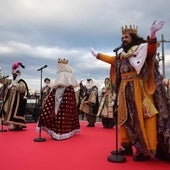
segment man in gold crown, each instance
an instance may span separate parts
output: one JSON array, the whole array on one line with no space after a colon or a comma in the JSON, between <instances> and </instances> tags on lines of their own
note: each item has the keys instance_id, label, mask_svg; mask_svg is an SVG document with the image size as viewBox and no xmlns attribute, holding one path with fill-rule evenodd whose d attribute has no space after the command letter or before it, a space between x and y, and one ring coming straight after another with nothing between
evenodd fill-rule
<instances>
[{"instance_id":1,"label":"man in gold crown","mask_svg":"<svg viewBox=\"0 0 170 170\"><path fill-rule=\"evenodd\" d=\"M41 114L39 118L38 125L42 127L42 130L46 131L53 139L60 140L67 139L80 132L80 127L78 114L78 110L77 106L75 93L74 88L78 86L78 85L77 81L72 72L72 68L68 65L68 60L59 58L57 68L57 74L56 79L49 94L46 98L42 106L42 109Z\"/></svg>"},{"instance_id":2,"label":"man in gold crown","mask_svg":"<svg viewBox=\"0 0 170 170\"><path fill-rule=\"evenodd\" d=\"M128 27L126 26L122 28L122 47L123 51L119 55L115 56L110 56L100 53L96 53L92 47L91 52L93 56L100 60L110 64L111 65L110 72L111 79L114 86L118 95L118 104L117 108L118 114L118 125L120 126L120 130L121 148L117 151L112 151L112 155L113 154L133 155L133 145L136 152L133 157L134 161L146 161L151 158L151 154L156 151L157 141L157 121L156 117L158 112L154 104L153 97L156 87L154 73L154 62L157 48L156 33L158 31L163 27L164 23L163 21L158 22L154 21L150 29L150 34L147 39L147 41L137 35L137 27L133 26Z\"/></svg>"}]
</instances>

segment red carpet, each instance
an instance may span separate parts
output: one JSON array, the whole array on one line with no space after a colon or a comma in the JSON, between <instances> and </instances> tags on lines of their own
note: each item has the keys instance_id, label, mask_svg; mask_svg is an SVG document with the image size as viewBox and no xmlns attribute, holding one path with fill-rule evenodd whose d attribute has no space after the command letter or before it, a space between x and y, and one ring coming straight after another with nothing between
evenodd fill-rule
<instances>
[{"instance_id":1,"label":"red carpet","mask_svg":"<svg viewBox=\"0 0 170 170\"><path fill-rule=\"evenodd\" d=\"M94 128L90 128L86 127L87 122L81 121L81 133L69 139L61 141L56 141L54 140L44 132L40 135L47 140L44 142L35 142L33 140L39 136L35 129L36 129L36 124L34 123L27 124L27 129L23 131L14 132L10 131L4 132L0 132L0 169L3 170L61 170L125 170L123 169L130 170L167 170L170 168L170 163L162 161L157 160L153 157L152 160L145 162L134 162L132 156L126 157L128 162L120 163L114 163L107 161L107 158L110 154L111 150L115 149L115 129L103 129L101 123L96 123L96 126Z\"/></svg>"}]
</instances>

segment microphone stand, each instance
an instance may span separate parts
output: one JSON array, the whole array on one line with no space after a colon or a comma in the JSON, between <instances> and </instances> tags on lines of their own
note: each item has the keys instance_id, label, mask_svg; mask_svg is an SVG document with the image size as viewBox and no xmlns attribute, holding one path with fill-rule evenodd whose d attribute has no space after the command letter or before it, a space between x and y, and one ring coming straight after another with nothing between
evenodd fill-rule
<instances>
[{"instance_id":1,"label":"microphone stand","mask_svg":"<svg viewBox=\"0 0 170 170\"><path fill-rule=\"evenodd\" d=\"M46 141L46 139L41 137L41 114L40 112L39 118L38 122L39 120L39 137L34 139L34 142L42 142ZM42 87L42 70L48 66L46 64L45 66L38 69L37 71L40 71L40 105L42 108L42 93L41 95Z\"/></svg>"},{"instance_id":2,"label":"microphone stand","mask_svg":"<svg viewBox=\"0 0 170 170\"><path fill-rule=\"evenodd\" d=\"M10 76L3 76L2 80L3 78L3 87L2 96L3 98L1 110L1 114L2 116L2 111L4 102L5 92L5 87L6 89L5 84L5 79ZM2 117L1 122L1 128L0 132L6 132L7 130L3 128L4 126L4 122Z\"/></svg>"},{"instance_id":3,"label":"microphone stand","mask_svg":"<svg viewBox=\"0 0 170 170\"><path fill-rule=\"evenodd\" d=\"M116 81L116 86L115 91L116 95L115 102L113 108L113 112L116 119L116 149L115 154L113 154L109 155L107 159L109 162L118 163L122 163L127 161L126 158L127 157L123 157L125 156L119 154L118 147L118 95L120 84L119 80L117 79L119 78L118 75L119 70L118 69L118 65L119 63L117 62L121 62L119 60L118 50L121 48L118 48L113 51L116 53L115 64Z\"/></svg>"}]
</instances>

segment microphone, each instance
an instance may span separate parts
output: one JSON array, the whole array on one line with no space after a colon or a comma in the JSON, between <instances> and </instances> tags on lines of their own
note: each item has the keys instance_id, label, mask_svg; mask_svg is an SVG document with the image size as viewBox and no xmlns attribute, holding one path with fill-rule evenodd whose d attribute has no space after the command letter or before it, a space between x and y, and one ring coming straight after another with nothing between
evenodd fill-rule
<instances>
[{"instance_id":1,"label":"microphone","mask_svg":"<svg viewBox=\"0 0 170 170\"><path fill-rule=\"evenodd\" d=\"M47 67L47 65L44 65L44 66L38 69L37 71L39 71Z\"/></svg>"},{"instance_id":2,"label":"microphone","mask_svg":"<svg viewBox=\"0 0 170 170\"><path fill-rule=\"evenodd\" d=\"M121 43L121 45L113 50L113 52L115 52L119 51L122 47L123 45Z\"/></svg>"},{"instance_id":3,"label":"microphone","mask_svg":"<svg viewBox=\"0 0 170 170\"><path fill-rule=\"evenodd\" d=\"M8 74L7 76L3 76L4 79L8 78L9 76Z\"/></svg>"},{"instance_id":4,"label":"microphone","mask_svg":"<svg viewBox=\"0 0 170 170\"><path fill-rule=\"evenodd\" d=\"M0 78L0 80L3 79L5 79L9 77L9 75L5 76L2 76L2 78Z\"/></svg>"}]
</instances>

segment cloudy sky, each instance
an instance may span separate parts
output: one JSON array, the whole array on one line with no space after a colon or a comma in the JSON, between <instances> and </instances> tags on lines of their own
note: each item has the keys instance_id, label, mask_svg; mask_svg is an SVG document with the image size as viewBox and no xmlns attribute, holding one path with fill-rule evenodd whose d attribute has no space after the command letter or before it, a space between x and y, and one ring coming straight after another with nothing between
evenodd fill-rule
<instances>
[{"instance_id":1,"label":"cloudy sky","mask_svg":"<svg viewBox=\"0 0 170 170\"><path fill-rule=\"evenodd\" d=\"M56 75L57 58L64 57L68 59L70 64L73 68L73 71L78 80L89 78L94 79L100 86L105 77L109 76L109 65L95 59L90 52L90 47L92 47L98 52L114 55L113 50L115 48L121 44L121 27L124 25L137 25L139 36L146 38L149 33L150 26L154 20L160 21L161 20L165 21L165 24L163 28L157 35L158 40L161 40L162 34L167 42L164 45L163 49L161 45L158 50L158 51L162 57L162 50L165 56L165 77L170 79L170 41L170 14L170 1L166 0L125 0L127 1L121 0L0 0L0 67L2 68L4 75L9 75L11 78L11 66L14 61L22 62L26 68L21 70L22 72L22 76L27 82L30 89L39 89L40 85L40 72L36 70L45 65L49 66L43 70L43 78L48 77L53 81ZM159 62L162 68L162 61Z\"/></svg>"}]
</instances>

